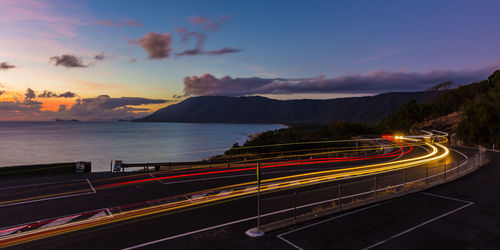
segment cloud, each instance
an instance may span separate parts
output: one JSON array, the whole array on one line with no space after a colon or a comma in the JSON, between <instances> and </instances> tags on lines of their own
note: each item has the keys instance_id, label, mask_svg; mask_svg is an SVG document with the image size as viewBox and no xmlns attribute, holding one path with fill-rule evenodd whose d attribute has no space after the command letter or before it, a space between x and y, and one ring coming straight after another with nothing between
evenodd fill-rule
<instances>
[{"instance_id":1,"label":"cloud","mask_svg":"<svg viewBox=\"0 0 500 250\"><path fill-rule=\"evenodd\" d=\"M11 24L15 26L16 28L34 33L42 32L46 35L54 38L67 37L77 37L77 27L87 24L85 22L75 18L76 15L70 14L75 10L73 6L65 11L64 12L57 9L55 4L49 1L33 0L22 1L16 0L2 0L0 3L0 10L2 10L2 15L0 15L0 22L3 26Z\"/></svg>"},{"instance_id":2,"label":"cloud","mask_svg":"<svg viewBox=\"0 0 500 250\"><path fill-rule=\"evenodd\" d=\"M141 27L142 25L141 23L135 20L131 19L122 19L117 21L105 20L99 20L98 23L102 25L113 27L133 26L137 27Z\"/></svg>"},{"instance_id":3,"label":"cloud","mask_svg":"<svg viewBox=\"0 0 500 250\"><path fill-rule=\"evenodd\" d=\"M0 65L0 70L5 70L3 71L11 69L18 67L17 66L10 64L6 62L1 62Z\"/></svg>"},{"instance_id":4,"label":"cloud","mask_svg":"<svg viewBox=\"0 0 500 250\"><path fill-rule=\"evenodd\" d=\"M94 58L95 60L100 61L104 60L108 58L108 56L103 53L101 53L99 54L94 56Z\"/></svg>"},{"instance_id":5,"label":"cloud","mask_svg":"<svg viewBox=\"0 0 500 250\"><path fill-rule=\"evenodd\" d=\"M322 76L314 78L285 79L279 78L260 78L256 77L248 78L233 78L229 76L225 76L221 78L217 78L210 74L199 76L185 77L183 81L184 83L184 93L187 95L216 95L237 96L263 94L330 93L377 93L401 91L422 91L439 83L447 80L462 84L484 79L496 69L500 68L500 64L496 64L476 69L467 69L458 71L444 70L434 70L423 72L393 72L382 70L377 70L364 74L352 74L331 78L326 78Z\"/></svg>"},{"instance_id":6,"label":"cloud","mask_svg":"<svg viewBox=\"0 0 500 250\"><path fill-rule=\"evenodd\" d=\"M0 90L0 97L5 91Z\"/></svg>"},{"instance_id":7,"label":"cloud","mask_svg":"<svg viewBox=\"0 0 500 250\"><path fill-rule=\"evenodd\" d=\"M224 22L229 19L230 16L224 16L220 18L216 19L211 19L207 17L197 16L190 16L192 17L188 17L188 19L193 25L202 26L206 29L210 31L214 31L220 28L220 25Z\"/></svg>"},{"instance_id":8,"label":"cloud","mask_svg":"<svg viewBox=\"0 0 500 250\"><path fill-rule=\"evenodd\" d=\"M108 110L118 108L129 106L129 105L134 106L149 104L158 104L170 102L168 100L158 99L151 99L136 97L130 97L112 98L107 95L103 95L93 98L89 98L79 99L80 104L90 104L99 106L99 108Z\"/></svg>"},{"instance_id":9,"label":"cloud","mask_svg":"<svg viewBox=\"0 0 500 250\"><path fill-rule=\"evenodd\" d=\"M184 42L188 41L192 37L196 37L197 39L195 47L192 49L185 50L181 52L176 54L177 56L181 56L208 55L220 55L230 53L235 53L243 51L242 49L236 49L228 47L223 47L222 49L210 51L205 51L203 47L206 40L206 36L203 34L196 32L187 32L186 34L185 30L182 34L181 32L182 37L182 41Z\"/></svg>"},{"instance_id":10,"label":"cloud","mask_svg":"<svg viewBox=\"0 0 500 250\"><path fill-rule=\"evenodd\" d=\"M35 98L35 92L30 88L28 88L25 94L25 98L27 99L31 99Z\"/></svg>"},{"instance_id":11,"label":"cloud","mask_svg":"<svg viewBox=\"0 0 500 250\"><path fill-rule=\"evenodd\" d=\"M214 55L220 55L230 53L235 53L243 51L243 49L239 49L228 47L223 47L222 49L210 51L206 51L205 54Z\"/></svg>"},{"instance_id":12,"label":"cloud","mask_svg":"<svg viewBox=\"0 0 500 250\"><path fill-rule=\"evenodd\" d=\"M69 68L85 67L89 66L83 63L82 59L77 57L74 55L65 54L61 56L56 56L50 57L50 61L55 63L54 64L57 66L61 66Z\"/></svg>"},{"instance_id":13,"label":"cloud","mask_svg":"<svg viewBox=\"0 0 500 250\"><path fill-rule=\"evenodd\" d=\"M141 46L148 54L149 59L161 59L165 58L169 56L171 51L171 33L161 34L153 32L148 32L145 37L136 41L132 41L131 43Z\"/></svg>"},{"instance_id":14,"label":"cloud","mask_svg":"<svg viewBox=\"0 0 500 250\"><path fill-rule=\"evenodd\" d=\"M42 103L34 100L35 93L32 89L28 89L25 94L25 99L21 101L17 100L11 101L0 101L0 120L43 120L66 119L91 120L106 120L133 119L141 117L151 113L150 108L138 107L128 107L131 106L137 106L151 104L165 103L174 102L171 100L151 99L136 97L129 97L113 98L107 95L102 95L97 97L77 99L71 107L68 105L59 105L58 111L46 111L42 110Z\"/></svg>"},{"instance_id":15,"label":"cloud","mask_svg":"<svg viewBox=\"0 0 500 250\"><path fill-rule=\"evenodd\" d=\"M68 91L61 94L57 94L54 92L45 90L40 94L37 96L40 98L72 98L77 96L75 93Z\"/></svg>"}]
</instances>

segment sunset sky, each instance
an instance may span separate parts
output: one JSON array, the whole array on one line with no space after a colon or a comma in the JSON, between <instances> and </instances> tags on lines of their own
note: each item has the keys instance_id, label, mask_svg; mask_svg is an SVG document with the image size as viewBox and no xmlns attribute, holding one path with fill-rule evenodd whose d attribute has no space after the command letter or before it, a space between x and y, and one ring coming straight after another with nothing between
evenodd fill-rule
<instances>
[{"instance_id":1,"label":"sunset sky","mask_svg":"<svg viewBox=\"0 0 500 250\"><path fill-rule=\"evenodd\" d=\"M57 119L106 120L135 118L191 96L206 95L227 95L231 96L260 95L281 99L302 98L326 98L367 95L393 91L419 91L446 80L461 84L484 79L500 66L499 1L144 1L0 0L0 120L50 120Z\"/></svg>"}]
</instances>

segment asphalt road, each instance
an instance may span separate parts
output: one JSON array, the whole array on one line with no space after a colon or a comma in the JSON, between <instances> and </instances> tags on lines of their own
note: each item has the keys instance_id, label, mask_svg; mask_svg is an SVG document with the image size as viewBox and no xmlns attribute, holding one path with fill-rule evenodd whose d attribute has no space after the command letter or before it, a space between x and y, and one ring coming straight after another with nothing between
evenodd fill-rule
<instances>
[{"instance_id":1,"label":"asphalt road","mask_svg":"<svg viewBox=\"0 0 500 250\"><path fill-rule=\"evenodd\" d=\"M0 181L0 189L4 191L0 195L1 201L8 201L0 206L0 228L8 228L12 226L75 214L83 214L88 211L107 209L104 214L109 215L127 208L129 204L136 206L148 206L143 202L216 187L256 180L253 170L234 173L220 173L198 176L186 176L170 179L154 180L109 188L99 188L116 182L135 181L147 178L172 176L180 173L170 173L138 175L133 173L102 173L21 178L14 178ZM255 225L255 197L246 197L228 202L164 213L92 228L35 241L17 246L18 248L57 249L79 248L116 249L126 248L169 237L182 236L147 246L154 248L182 248L193 249L210 247L224 249L265 247L280 248L290 248L289 244L275 237L266 236L260 240L249 239L243 232ZM375 159L353 162L330 163L312 167L308 166L279 167L263 170L263 179L314 171L321 169L333 169L370 164L378 162L409 158L424 154L426 150L416 147L412 152L405 155L382 159ZM460 160L463 156L453 151L447 161ZM309 190L328 187L327 183L300 189ZM286 191L264 195L263 198L283 195ZM191 174L215 170L211 169L182 172ZM196 232L196 230L214 227L214 229ZM63 192L63 196L51 196ZM40 197L33 201L32 196ZM428 195L424 195L424 199L429 199Z\"/></svg>"}]
</instances>

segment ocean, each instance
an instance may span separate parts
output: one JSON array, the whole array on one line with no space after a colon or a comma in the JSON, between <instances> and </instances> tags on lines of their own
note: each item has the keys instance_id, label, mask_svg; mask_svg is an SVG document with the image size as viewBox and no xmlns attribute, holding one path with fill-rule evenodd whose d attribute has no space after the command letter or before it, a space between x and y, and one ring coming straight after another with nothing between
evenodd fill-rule
<instances>
[{"instance_id":1,"label":"ocean","mask_svg":"<svg viewBox=\"0 0 500 250\"><path fill-rule=\"evenodd\" d=\"M0 122L0 167L5 166L64 162L87 161L92 162L92 171L110 171L110 160L122 160L126 163L186 161L194 161L203 159L222 153L229 148L236 142L241 144L245 142L250 134L282 128L284 125L272 124L210 124L188 123L145 123L123 122L78 122L64 121L62 122Z\"/></svg>"}]
</instances>

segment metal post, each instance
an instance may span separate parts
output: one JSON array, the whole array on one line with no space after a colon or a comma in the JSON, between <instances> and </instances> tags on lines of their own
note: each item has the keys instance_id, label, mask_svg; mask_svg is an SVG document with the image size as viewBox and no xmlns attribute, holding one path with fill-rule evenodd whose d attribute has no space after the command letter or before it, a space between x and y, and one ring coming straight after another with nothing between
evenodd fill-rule
<instances>
[{"instance_id":1,"label":"metal post","mask_svg":"<svg viewBox=\"0 0 500 250\"><path fill-rule=\"evenodd\" d=\"M113 172L113 160L111 160L110 165L110 172Z\"/></svg>"},{"instance_id":2,"label":"metal post","mask_svg":"<svg viewBox=\"0 0 500 250\"><path fill-rule=\"evenodd\" d=\"M258 189L257 202L257 230L260 231L260 185L258 185Z\"/></svg>"}]
</instances>

